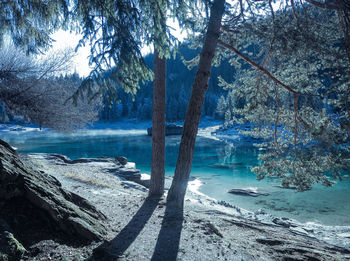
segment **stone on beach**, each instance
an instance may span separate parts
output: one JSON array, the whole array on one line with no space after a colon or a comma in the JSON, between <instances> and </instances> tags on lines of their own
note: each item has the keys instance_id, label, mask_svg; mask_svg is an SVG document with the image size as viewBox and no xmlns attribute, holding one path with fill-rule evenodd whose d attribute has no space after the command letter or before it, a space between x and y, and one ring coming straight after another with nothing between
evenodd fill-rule
<instances>
[{"instance_id":1,"label":"stone on beach","mask_svg":"<svg viewBox=\"0 0 350 261\"><path fill-rule=\"evenodd\" d=\"M125 165L129 162L128 161L127 158L122 156L119 156L115 158L120 164Z\"/></svg>"},{"instance_id":2,"label":"stone on beach","mask_svg":"<svg viewBox=\"0 0 350 261\"><path fill-rule=\"evenodd\" d=\"M258 197L259 196L267 196L270 194L268 193L259 192L257 188L235 188L230 190L229 189L228 193L239 195L246 196Z\"/></svg>"}]
</instances>

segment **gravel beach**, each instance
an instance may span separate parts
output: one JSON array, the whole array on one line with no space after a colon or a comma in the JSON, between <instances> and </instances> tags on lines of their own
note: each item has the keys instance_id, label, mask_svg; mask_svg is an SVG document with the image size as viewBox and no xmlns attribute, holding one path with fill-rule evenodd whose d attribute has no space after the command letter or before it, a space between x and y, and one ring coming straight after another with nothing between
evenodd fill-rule
<instances>
[{"instance_id":1,"label":"gravel beach","mask_svg":"<svg viewBox=\"0 0 350 261\"><path fill-rule=\"evenodd\" d=\"M165 198L157 199L147 198L148 188L118 176L113 172L115 167L112 161L98 161L69 164L58 157L46 154L30 154L22 156L36 168L56 177L61 183L63 188L75 193L91 202L99 210L107 216L107 226L108 233L103 242L94 242L87 245L80 245L68 244L52 238L38 242L32 245L29 250L32 254L28 260L245 260L350 260L350 228L344 227L325 227L314 224L299 224L290 219L270 217L263 210L253 213L225 203L216 201L189 190L187 193L184 210L180 212L167 207ZM171 179L166 178L166 187L170 185Z\"/></svg>"}]
</instances>

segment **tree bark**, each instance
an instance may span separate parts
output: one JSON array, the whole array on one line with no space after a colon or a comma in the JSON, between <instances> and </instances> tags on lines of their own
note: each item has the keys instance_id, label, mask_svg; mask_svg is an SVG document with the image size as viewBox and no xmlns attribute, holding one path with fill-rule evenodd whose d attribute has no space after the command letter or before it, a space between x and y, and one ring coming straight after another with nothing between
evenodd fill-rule
<instances>
[{"instance_id":1,"label":"tree bark","mask_svg":"<svg viewBox=\"0 0 350 261\"><path fill-rule=\"evenodd\" d=\"M225 2L224 0L214 0L213 5L211 6L209 23L204 44L200 56L199 64L193 85L191 95L186 114L183 132L181 140L178 158L173 181L167 197L168 204L175 207L183 208L185 194L191 169L195 143L202 107L207 89L208 89L208 83L212 62L220 33L221 21L223 15Z\"/></svg>"},{"instance_id":2,"label":"tree bark","mask_svg":"<svg viewBox=\"0 0 350 261\"><path fill-rule=\"evenodd\" d=\"M160 59L156 44L155 44L154 63L154 73L153 96L152 128L152 151L151 174L151 181L149 191L149 196L162 196L164 193L164 186L165 164L165 119L166 113L165 100L166 78L166 59L164 56Z\"/></svg>"}]
</instances>

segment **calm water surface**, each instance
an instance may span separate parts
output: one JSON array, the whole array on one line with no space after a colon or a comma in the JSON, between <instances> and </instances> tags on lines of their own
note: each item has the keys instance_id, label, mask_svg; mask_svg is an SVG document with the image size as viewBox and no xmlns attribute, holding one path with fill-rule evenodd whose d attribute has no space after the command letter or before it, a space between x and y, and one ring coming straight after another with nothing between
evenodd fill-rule
<instances>
[{"instance_id":1,"label":"calm water surface","mask_svg":"<svg viewBox=\"0 0 350 261\"><path fill-rule=\"evenodd\" d=\"M250 147L234 147L232 144L198 136L191 175L197 178L202 182L199 191L219 200L223 200L246 209L254 211L262 208L268 213L278 216L290 217L302 222L317 222L327 225L350 225L350 205L348 201L350 194L350 179L338 183L332 188L327 188L320 186L316 186L310 191L299 193L292 190L281 189L277 187L280 183L277 179L266 179L262 181L257 181L255 175L251 172L249 167L258 164L257 156L262 152ZM23 153L57 153L66 155L73 159L84 157L113 157L121 155L136 163L137 168L146 173L150 173L151 149L151 138L147 136L145 130L123 130L101 129L99 130L88 130L69 135L54 133L49 131L39 132L24 132L18 131L0 132L0 138L6 141ZM180 137L171 136L166 139L166 175L173 175L180 141ZM263 192L268 192L270 196L250 197L228 194L228 190L234 188L246 188L248 187L256 187Z\"/></svg>"}]
</instances>

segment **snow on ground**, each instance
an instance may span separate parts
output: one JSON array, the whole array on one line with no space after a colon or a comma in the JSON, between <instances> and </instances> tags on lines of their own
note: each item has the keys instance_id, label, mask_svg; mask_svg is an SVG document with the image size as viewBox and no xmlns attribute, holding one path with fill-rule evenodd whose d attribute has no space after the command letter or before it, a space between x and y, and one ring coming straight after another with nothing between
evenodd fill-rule
<instances>
[{"instance_id":1,"label":"snow on ground","mask_svg":"<svg viewBox=\"0 0 350 261\"><path fill-rule=\"evenodd\" d=\"M38 126L37 126L33 124L17 124L14 123L10 124L0 124L0 131L5 132L30 132L43 131L39 129Z\"/></svg>"},{"instance_id":2,"label":"snow on ground","mask_svg":"<svg viewBox=\"0 0 350 261\"><path fill-rule=\"evenodd\" d=\"M5 124L0 124L0 133L5 133L8 135L25 135L26 132L29 135L38 134L42 135L55 137L74 136L94 136L99 135L103 136L124 135L147 135L147 128L152 126L152 121L140 121L136 119L123 119L116 122L97 122L92 125L85 128L74 130L71 132L58 132L47 128L39 129L37 125L33 124L19 124L15 123ZM217 130L221 125L223 121L215 121L205 118L200 122L198 135L209 138L214 138L211 133ZM180 125L182 126L184 122L170 122L173 124Z\"/></svg>"}]
</instances>

